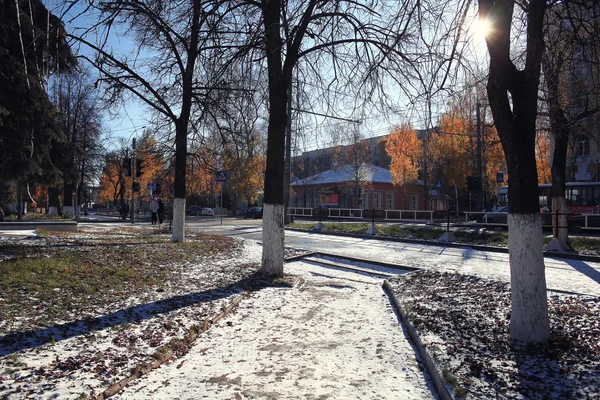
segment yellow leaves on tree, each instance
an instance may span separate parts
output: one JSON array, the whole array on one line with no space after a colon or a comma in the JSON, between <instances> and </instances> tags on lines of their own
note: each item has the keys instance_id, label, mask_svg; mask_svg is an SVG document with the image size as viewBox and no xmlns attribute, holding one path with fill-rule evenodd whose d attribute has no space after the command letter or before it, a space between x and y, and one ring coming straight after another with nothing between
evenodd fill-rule
<instances>
[{"instance_id":1,"label":"yellow leaves on tree","mask_svg":"<svg viewBox=\"0 0 600 400\"><path fill-rule=\"evenodd\" d=\"M142 172L141 176L136 176L136 182L140 183L142 197L149 200L150 192L148 188L148 183L161 184L164 189L165 187L164 180L164 163L162 154L158 151L156 140L149 129L145 130L141 139L139 142L136 154L136 158L142 162ZM160 197L167 198L167 191L164 190Z\"/></svg>"},{"instance_id":2,"label":"yellow leaves on tree","mask_svg":"<svg viewBox=\"0 0 600 400\"><path fill-rule=\"evenodd\" d=\"M212 152L209 149L203 148L196 152L195 157L189 158L188 164L186 181L187 183L186 191L191 195L206 196L213 197L221 191L221 186L216 181L216 160Z\"/></svg>"},{"instance_id":3,"label":"yellow leaves on tree","mask_svg":"<svg viewBox=\"0 0 600 400\"><path fill-rule=\"evenodd\" d=\"M468 134L470 127L469 121L459 115L459 110L457 108L448 114L442 115L440 123L440 133L434 135L430 148L433 158L438 165L442 166L442 172L444 176L444 180L450 185L455 185L460 188L464 188L466 184L466 176L474 174L470 170L472 166L470 162L473 158L469 153L469 149L473 147L471 142L477 139L472 137Z\"/></svg>"},{"instance_id":4,"label":"yellow leaves on tree","mask_svg":"<svg viewBox=\"0 0 600 400\"><path fill-rule=\"evenodd\" d=\"M228 188L234 191L238 202L246 202L251 204L256 202L263 191L264 187L264 180L266 164L266 160L265 156L261 154L261 143L258 135L254 134L249 142L242 148L228 148L223 157L224 166L228 173L228 180L227 184Z\"/></svg>"},{"instance_id":5,"label":"yellow leaves on tree","mask_svg":"<svg viewBox=\"0 0 600 400\"><path fill-rule=\"evenodd\" d=\"M419 161L423 153L422 143L417 137L415 130L409 125L402 125L402 126L394 128L387 138L385 146L386 151L391 158L390 172L391 172L393 183L399 185L405 185L413 182L418 179Z\"/></svg>"},{"instance_id":6,"label":"yellow leaves on tree","mask_svg":"<svg viewBox=\"0 0 600 400\"><path fill-rule=\"evenodd\" d=\"M542 184L545 183L551 183L551 161L550 140L547 132L543 132L537 134L535 147L536 155L536 164L538 176L538 183Z\"/></svg>"},{"instance_id":7,"label":"yellow leaves on tree","mask_svg":"<svg viewBox=\"0 0 600 400\"><path fill-rule=\"evenodd\" d=\"M487 176L488 188L489 192L495 195L497 192L498 187L508 184L508 175L504 172L504 182L498 183L496 177L497 173L506 171L506 160L499 136L495 128L491 127L485 127L484 130L485 156Z\"/></svg>"},{"instance_id":8,"label":"yellow leaves on tree","mask_svg":"<svg viewBox=\"0 0 600 400\"><path fill-rule=\"evenodd\" d=\"M124 174L123 158L115 156L108 158L100 180L100 188L98 194L98 201L101 203L113 202L115 205L121 197L129 198L131 194L131 177L126 177Z\"/></svg>"}]
</instances>

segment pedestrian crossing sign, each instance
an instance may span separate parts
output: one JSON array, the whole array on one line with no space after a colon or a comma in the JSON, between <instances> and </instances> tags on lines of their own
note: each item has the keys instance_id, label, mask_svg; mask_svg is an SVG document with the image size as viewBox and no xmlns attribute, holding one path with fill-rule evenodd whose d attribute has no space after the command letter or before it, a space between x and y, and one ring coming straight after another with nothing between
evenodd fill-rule
<instances>
[{"instance_id":1,"label":"pedestrian crossing sign","mask_svg":"<svg viewBox=\"0 0 600 400\"><path fill-rule=\"evenodd\" d=\"M227 175L226 171L220 170L221 171L217 171L217 177L216 182L226 182L227 180Z\"/></svg>"}]
</instances>

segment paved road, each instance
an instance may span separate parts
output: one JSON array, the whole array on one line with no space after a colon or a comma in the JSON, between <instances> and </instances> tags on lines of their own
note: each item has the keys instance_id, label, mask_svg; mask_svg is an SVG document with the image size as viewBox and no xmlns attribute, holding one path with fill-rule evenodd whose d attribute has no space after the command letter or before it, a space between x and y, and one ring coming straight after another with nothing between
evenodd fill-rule
<instances>
[{"instance_id":1,"label":"paved road","mask_svg":"<svg viewBox=\"0 0 600 400\"><path fill-rule=\"evenodd\" d=\"M461 248L344 237L305 232L286 231L286 246L308 250L385 262L410 267L443 271L454 271L509 282L509 269L508 254L474 250L466 247ZM600 263L556 258L545 258L547 286L552 291L600 296ZM262 238L262 220L250 220L214 217L191 217L186 220L188 229L223 235L239 237L260 242ZM97 228L113 228L118 225L131 226L130 222L109 222L110 220L96 221L89 224ZM149 222L137 222L136 226L149 225Z\"/></svg>"},{"instance_id":2,"label":"paved road","mask_svg":"<svg viewBox=\"0 0 600 400\"><path fill-rule=\"evenodd\" d=\"M384 262L417 268L460 272L508 282L510 278L509 261L508 254L475 250L465 247L452 247L428 245L326 235L304 232L286 231L286 246L303 249ZM600 296L600 263L556 258L545 258L547 287L553 291ZM188 224L189 229L243 238L258 241L262 241L262 225L260 221L229 220L224 220L223 225L218 221L204 220Z\"/></svg>"}]
</instances>

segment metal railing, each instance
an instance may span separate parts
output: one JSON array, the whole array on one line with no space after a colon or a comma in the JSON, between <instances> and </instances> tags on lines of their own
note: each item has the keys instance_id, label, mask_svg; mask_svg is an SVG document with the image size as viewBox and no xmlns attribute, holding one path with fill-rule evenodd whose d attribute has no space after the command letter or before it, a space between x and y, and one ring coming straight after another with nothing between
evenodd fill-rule
<instances>
[{"instance_id":1,"label":"metal railing","mask_svg":"<svg viewBox=\"0 0 600 400\"><path fill-rule=\"evenodd\" d=\"M303 216L312 217L313 215L313 210L314 209L310 208L292 207L288 207L288 215L293 216Z\"/></svg>"},{"instance_id":2,"label":"metal railing","mask_svg":"<svg viewBox=\"0 0 600 400\"><path fill-rule=\"evenodd\" d=\"M362 212L363 214L363 209L336 208L328 208L329 213L328 216L330 218L343 218L362 219L363 217Z\"/></svg>"},{"instance_id":3,"label":"metal railing","mask_svg":"<svg viewBox=\"0 0 600 400\"><path fill-rule=\"evenodd\" d=\"M420 220L426 220L433 221L433 215L435 211L429 210L385 210L385 220L404 220L409 219L414 220L418 220L417 215L424 215L429 214L429 218L420 218ZM406 218L406 216L410 216L412 213L412 218ZM402 217L404 213L405 218Z\"/></svg>"}]
</instances>

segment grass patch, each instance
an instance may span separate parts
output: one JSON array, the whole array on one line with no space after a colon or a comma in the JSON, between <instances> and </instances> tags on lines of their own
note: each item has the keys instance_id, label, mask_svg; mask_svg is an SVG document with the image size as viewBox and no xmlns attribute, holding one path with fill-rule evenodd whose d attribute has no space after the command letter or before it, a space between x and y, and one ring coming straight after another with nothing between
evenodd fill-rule
<instances>
[{"instance_id":1,"label":"grass patch","mask_svg":"<svg viewBox=\"0 0 600 400\"><path fill-rule=\"evenodd\" d=\"M36 323L43 325L51 320L62 319L71 320L74 312L83 312L94 305L104 305L107 298L133 295L156 289L169 282L172 272L171 266L190 262L199 262L205 258L234 251L240 245L233 238L208 235L190 235L186 243L171 243L169 237L161 237L143 232L135 234L120 230L94 236L74 233L68 234L46 232L43 239L39 239L25 246L15 243L0 246L0 255L4 256L4 261L0 262L0 314L8 322L16 318L34 314Z\"/></svg>"},{"instance_id":2,"label":"grass patch","mask_svg":"<svg viewBox=\"0 0 600 400\"><path fill-rule=\"evenodd\" d=\"M569 242L573 249L577 251L583 251L585 250L590 251L594 251L600 254L600 238L580 237L569 237Z\"/></svg>"},{"instance_id":3,"label":"grass patch","mask_svg":"<svg viewBox=\"0 0 600 400\"><path fill-rule=\"evenodd\" d=\"M393 237L406 239L429 240L438 240L446 230L441 228L421 227L407 226L399 224L387 225L376 225L379 232L379 236ZM467 243L481 245L488 245L502 247L507 247L508 241L508 235L504 232L483 232L483 233L463 231L452 231L457 243ZM368 223L325 223L324 227L326 231L347 233L364 234L371 225ZM298 229L312 229L316 223L295 223L286 226Z\"/></svg>"},{"instance_id":4,"label":"grass patch","mask_svg":"<svg viewBox=\"0 0 600 400\"><path fill-rule=\"evenodd\" d=\"M387 224L385 225L376 225L379 232L378 236L392 237L406 239L429 240L437 240L446 230L439 228L421 227L407 226L399 224ZM452 232L457 243L472 244L477 245L501 247L508 247L508 231L496 232L475 232L458 230ZM364 234L371 225L368 223L324 223L324 228L326 231L358 234ZM595 238L571 236L568 241L575 251L579 252L586 251L600 253L600 238ZM299 229L312 229L317 223L295 223L287 225L287 227ZM548 235L544 235L543 240L545 246L551 241L552 237Z\"/></svg>"}]
</instances>

